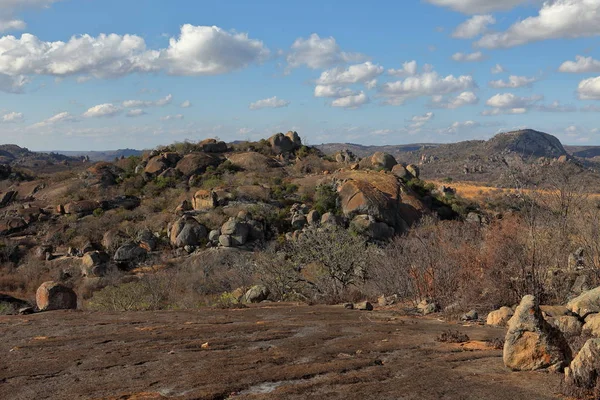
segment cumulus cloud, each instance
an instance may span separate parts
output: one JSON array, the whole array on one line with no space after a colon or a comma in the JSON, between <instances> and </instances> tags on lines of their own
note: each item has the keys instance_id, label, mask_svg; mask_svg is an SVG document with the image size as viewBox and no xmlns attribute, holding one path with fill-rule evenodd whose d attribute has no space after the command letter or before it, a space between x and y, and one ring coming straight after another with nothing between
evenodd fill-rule
<instances>
[{"instance_id":1,"label":"cumulus cloud","mask_svg":"<svg viewBox=\"0 0 600 400\"><path fill-rule=\"evenodd\" d=\"M0 3L0 32L11 31L21 31L27 28L27 24L22 20L13 18L15 13L27 8L45 8L56 2L61 0L2 0Z\"/></svg>"},{"instance_id":2,"label":"cumulus cloud","mask_svg":"<svg viewBox=\"0 0 600 400\"><path fill-rule=\"evenodd\" d=\"M567 61L562 64L559 68L559 72L570 73L583 73L600 72L600 61L596 60L591 57L586 57L577 55L575 63L574 61Z\"/></svg>"},{"instance_id":3,"label":"cumulus cloud","mask_svg":"<svg viewBox=\"0 0 600 400\"><path fill-rule=\"evenodd\" d=\"M488 31L488 25L492 25L496 23L496 19L491 15L487 14L488 15L476 15L459 25L455 30L452 35L455 38L466 39L470 39L481 35Z\"/></svg>"},{"instance_id":4,"label":"cumulus cloud","mask_svg":"<svg viewBox=\"0 0 600 400\"><path fill-rule=\"evenodd\" d=\"M444 96L440 95L433 96L431 106L436 108L455 109L465 106L478 104L479 100L478 96L474 92L470 91L466 91L459 94L459 95L448 98L444 98Z\"/></svg>"},{"instance_id":5,"label":"cumulus cloud","mask_svg":"<svg viewBox=\"0 0 600 400\"><path fill-rule=\"evenodd\" d=\"M360 107L365 104L369 103L370 99L365 93L361 91L360 93L339 98L334 100L331 104L334 107L340 107L350 109L355 109Z\"/></svg>"},{"instance_id":6,"label":"cumulus cloud","mask_svg":"<svg viewBox=\"0 0 600 400\"><path fill-rule=\"evenodd\" d=\"M61 112L47 119L32 125L32 128L38 128L65 122L75 122L78 120L68 112Z\"/></svg>"},{"instance_id":7,"label":"cumulus cloud","mask_svg":"<svg viewBox=\"0 0 600 400\"><path fill-rule=\"evenodd\" d=\"M82 115L87 118L100 117L113 117L117 115L122 111L121 108L111 103L107 103L103 104L97 105L88 109L88 110Z\"/></svg>"},{"instance_id":8,"label":"cumulus cloud","mask_svg":"<svg viewBox=\"0 0 600 400\"><path fill-rule=\"evenodd\" d=\"M537 102L544 97L540 95L534 95L530 97L523 97L517 96L511 93L505 93L503 94L496 94L486 101L486 105L492 107L492 109L485 110L480 114L486 116L508 114L522 114L528 112L534 105Z\"/></svg>"},{"instance_id":9,"label":"cumulus cloud","mask_svg":"<svg viewBox=\"0 0 600 400\"><path fill-rule=\"evenodd\" d=\"M544 2L537 16L530 17L515 23L504 32L490 33L483 36L475 45L479 47L492 49L497 48L508 48L533 42L551 39L586 37L600 35L600 0L556 0Z\"/></svg>"},{"instance_id":10,"label":"cumulus cloud","mask_svg":"<svg viewBox=\"0 0 600 400\"><path fill-rule=\"evenodd\" d=\"M577 110L575 106L569 105L562 105L559 101L555 101L550 104L546 105L539 105L535 106L535 110L543 112L553 112L558 113L569 112L573 112Z\"/></svg>"},{"instance_id":11,"label":"cumulus cloud","mask_svg":"<svg viewBox=\"0 0 600 400\"><path fill-rule=\"evenodd\" d=\"M489 82L489 86L493 88L499 89L504 88L515 88L530 87L533 83L537 81L537 79L533 77L518 76L512 75L505 81L501 80L491 81Z\"/></svg>"},{"instance_id":12,"label":"cumulus cloud","mask_svg":"<svg viewBox=\"0 0 600 400\"><path fill-rule=\"evenodd\" d=\"M164 116L159 119L162 121L169 121L180 120L184 119L184 116L181 114L178 114L174 115L170 115Z\"/></svg>"},{"instance_id":13,"label":"cumulus cloud","mask_svg":"<svg viewBox=\"0 0 600 400\"><path fill-rule=\"evenodd\" d=\"M600 100L600 77L594 77L587 79L583 80L579 83L577 91L579 99L584 100Z\"/></svg>"},{"instance_id":14,"label":"cumulus cloud","mask_svg":"<svg viewBox=\"0 0 600 400\"><path fill-rule=\"evenodd\" d=\"M586 112L600 112L600 106L596 105L588 105L583 107L579 110Z\"/></svg>"},{"instance_id":15,"label":"cumulus cloud","mask_svg":"<svg viewBox=\"0 0 600 400\"><path fill-rule=\"evenodd\" d=\"M26 77L22 75L12 76L6 74L0 73L0 90L9 93L23 93L24 87L28 84L30 80Z\"/></svg>"},{"instance_id":16,"label":"cumulus cloud","mask_svg":"<svg viewBox=\"0 0 600 400\"><path fill-rule=\"evenodd\" d=\"M438 133L443 134L447 134L452 135L479 127L482 125L478 122L470 120L462 122L455 122L448 127L440 130L439 129Z\"/></svg>"},{"instance_id":17,"label":"cumulus cloud","mask_svg":"<svg viewBox=\"0 0 600 400\"><path fill-rule=\"evenodd\" d=\"M418 66L416 61L414 60L407 62L403 63L403 65L401 69L390 69L386 72L390 75L395 76L412 76L416 74L417 72Z\"/></svg>"},{"instance_id":18,"label":"cumulus cloud","mask_svg":"<svg viewBox=\"0 0 600 400\"><path fill-rule=\"evenodd\" d=\"M416 115L411 118L411 122L408 129L415 130L419 129L423 126L428 122L434 118L434 114L433 112L429 112L423 115Z\"/></svg>"},{"instance_id":19,"label":"cumulus cloud","mask_svg":"<svg viewBox=\"0 0 600 400\"><path fill-rule=\"evenodd\" d=\"M124 101L122 105L126 108L146 108L154 106L160 107L168 105L172 102L172 95L170 94L165 97L155 101L130 100Z\"/></svg>"},{"instance_id":20,"label":"cumulus cloud","mask_svg":"<svg viewBox=\"0 0 600 400\"><path fill-rule=\"evenodd\" d=\"M73 36L66 42L46 42L30 34L23 34L19 39L11 35L0 37L0 76L4 75L22 82L25 77L35 75L44 75L58 77L78 76L101 78L115 78L135 73L165 72L172 75L200 76L221 74L244 68L250 64L260 62L268 56L269 51L261 41L251 39L244 33L229 32L215 26L195 26L187 24L182 26L179 38L171 38L167 48L158 50L148 50L144 39L135 35L102 34L95 37L89 35ZM0 90L11 91L16 90L6 90L7 85L0 84Z\"/></svg>"},{"instance_id":21,"label":"cumulus cloud","mask_svg":"<svg viewBox=\"0 0 600 400\"><path fill-rule=\"evenodd\" d=\"M317 82L319 85L342 85L347 84L362 83L373 80L384 72L384 68L368 61L361 64L352 65L347 68L337 67L323 72Z\"/></svg>"},{"instance_id":22,"label":"cumulus cloud","mask_svg":"<svg viewBox=\"0 0 600 400\"><path fill-rule=\"evenodd\" d=\"M191 102L189 100L185 100L187 101L182 102L180 106L182 108L188 108L192 106Z\"/></svg>"},{"instance_id":23,"label":"cumulus cloud","mask_svg":"<svg viewBox=\"0 0 600 400\"><path fill-rule=\"evenodd\" d=\"M509 10L517 6L530 2L530 0L425 0L430 3L439 6L447 7L459 12L467 14L478 14L487 13L495 11L504 11Z\"/></svg>"},{"instance_id":24,"label":"cumulus cloud","mask_svg":"<svg viewBox=\"0 0 600 400\"><path fill-rule=\"evenodd\" d=\"M13 31L21 31L25 29L27 25L26 24L23 20L13 19L0 19L0 32Z\"/></svg>"},{"instance_id":25,"label":"cumulus cloud","mask_svg":"<svg viewBox=\"0 0 600 400\"><path fill-rule=\"evenodd\" d=\"M453 60L459 62L478 62L482 61L486 59L486 57L482 52L466 53L458 52L454 54L453 53L452 58Z\"/></svg>"},{"instance_id":26,"label":"cumulus cloud","mask_svg":"<svg viewBox=\"0 0 600 400\"><path fill-rule=\"evenodd\" d=\"M333 66L350 62L360 62L366 58L363 54L343 52L333 37L325 38L321 38L317 33L312 33L308 39L300 38L296 39L292 45L289 53L286 58L289 67L294 68L302 66L306 66L312 69L319 69L328 68Z\"/></svg>"},{"instance_id":27,"label":"cumulus cloud","mask_svg":"<svg viewBox=\"0 0 600 400\"><path fill-rule=\"evenodd\" d=\"M493 74L498 74L506 72L505 68L501 65L500 64L496 64L495 66L491 68L490 72Z\"/></svg>"},{"instance_id":28,"label":"cumulus cloud","mask_svg":"<svg viewBox=\"0 0 600 400\"><path fill-rule=\"evenodd\" d=\"M257 110L267 108L278 108L287 107L290 103L290 101L285 100L277 98L277 96L273 96L273 97L265 99L259 100L250 104L249 107L252 110Z\"/></svg>"},{"instance_id":29,"label":"cumulus cloud","mask_svg":"<svg viewBox=\"0 0 600 400\"><path fill-rule=\"evenodd\" d=\"M14 123L21 122L24 120L24 116L22 113L18 112L10 112L3 115L2 114L1 121L4 123Z\"/></svg>"},{"instance_id":30,"label":"cumulus cloud","mask_svg":"<svg viewBox=\"0 0 600 400\"><path fill-rule=\"evenodd\" d=\"M477 87L473 77L469 75L457 76L449 75L445 77L440 76L436 71L428 71L408 77L406 79L393 82L388 82L379 86L379 95L386 98L386 104L399 105L403 104L408 99L426 96L446 95L452 93L465 91Z\"/></svg>"},{"instance_id":31,"label":"cumulus cloud","mask_svg":"<svg viewBox=\"0 0 600 400\"><path fill-rule=\"evenodd\" d=\"M356 92L350 89L331 85L315 85L314 96L318 97L339 98L357 94Z\"/></svg>"},{"instance_id":32,"label":"cumulus cloud","mask_svg":"<svg viewBox=\"0 0 600 400\"><path fill-rule=\"evenodd\" d=\"M147 114L143 109L131 109L133 110L129 110L126 114L126 116L132 118L141 116Z\"/></svg>"}]
</instances>

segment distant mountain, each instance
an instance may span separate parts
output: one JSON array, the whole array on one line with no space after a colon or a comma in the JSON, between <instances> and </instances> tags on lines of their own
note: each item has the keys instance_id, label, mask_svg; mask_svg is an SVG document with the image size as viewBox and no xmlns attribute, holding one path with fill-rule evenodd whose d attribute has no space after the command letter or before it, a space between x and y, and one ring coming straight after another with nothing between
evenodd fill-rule
<instances>
[{"instance_id":1,"label":"distant mountain","mask_svg":"<svg viewBox=\"0 0 600 400\"><path fill-rule=\"evenodd\" d=\"M140 156L143 152L142 150L128 149L118 149L120 150L106 151L57 151L57 153L72 157L89 157L90 161L112 161L116 158L135 156Z\"/></svg>"},{"instance_id":2,"label":"distant mountain","mask_svg":"<svg viewBox=\"0 0 600 400\"><path fill-rule=\"evenodd\" d=\"M49 170L55 171L57 170L56 166L63 166L70 163L76 163L81 161L81 159L70 157L65 155L52 152L48 153L40 152L33 152L28 149L12 144L0 145L0 165L6 165L34 170Z\"/></svg>"}]
</instances>

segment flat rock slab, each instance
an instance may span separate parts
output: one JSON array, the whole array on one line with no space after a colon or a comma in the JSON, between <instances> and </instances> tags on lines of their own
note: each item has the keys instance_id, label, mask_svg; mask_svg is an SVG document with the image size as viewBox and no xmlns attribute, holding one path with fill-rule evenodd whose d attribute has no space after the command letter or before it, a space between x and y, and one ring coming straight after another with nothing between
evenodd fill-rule
<instances>
[{"instance_id":1,"label":"flat rock slab","mask_svg":"<svg viewBox=\"0 0 600 400\"><path fill-rule=\"evenodd\" d=\"M503 367L502 351L486 347L484 341L504 337L505 329L477 326L464 327L427 318L407 317L390 310L367 313L333 306L312 306L284 303L266 305L260 304L237 310L204 309L193 311L108 313L59 311L23 316L0 316L0 355L0 398L21 399L153 399L166 398L189 399L385 399L556 399L560 375L526 372L514 373ZM434 339L449 328L468 334L477 346L440 343Z\"/></svg>"}]
</instances>

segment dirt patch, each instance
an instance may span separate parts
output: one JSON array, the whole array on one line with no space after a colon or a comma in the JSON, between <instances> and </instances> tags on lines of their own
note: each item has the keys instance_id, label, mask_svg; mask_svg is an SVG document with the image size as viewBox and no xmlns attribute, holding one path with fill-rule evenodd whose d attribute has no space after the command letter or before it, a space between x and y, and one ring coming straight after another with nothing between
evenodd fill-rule
<instances>
[{"instance_id":1,"label":"dirt patch","mask_svg":"<svg viewBox=\"0 0 600 400\"><path fill-rule=\"evenodd\" d=\"M0 344L0 398L21 399L155 399L170 398L193 399L307 399L551 399L555 399L561 375L541 373L512 373L502 365L502 351L486 346L485 342L504 335L504 329L478 326L465 327L436 320L403 316L393 310L365 312L330 306L310 306L291 304L275 304L268 307L253 306L249 308L232 310L203 309L199 311L103 313L55 311L26 316L0 316L0 329L3 339ZM463 332L473 340L466 344L439 343L434 339L449 328Z\"/></svg>"}]
</instances>

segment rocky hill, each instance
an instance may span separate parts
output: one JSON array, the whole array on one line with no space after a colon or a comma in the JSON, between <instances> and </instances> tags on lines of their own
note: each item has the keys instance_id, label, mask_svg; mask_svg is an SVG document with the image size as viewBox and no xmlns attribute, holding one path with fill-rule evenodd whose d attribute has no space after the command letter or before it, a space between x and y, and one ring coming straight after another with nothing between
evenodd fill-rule
<instances>
[{"instance_id":1,"label":"rocky hill","mask_svg":"<svg viewBox=\"0 0 600 400\"><path fill-rule=\"evenodd\" d=\"M75 165L86 161L85 157L72 157L52 152L48 153L42 152L33 152L28 149L12 144L0 145L0 165L8 167L30 171L34 173L53 173L66 170L69 165Z\"/></svg>"}]
</instances>

